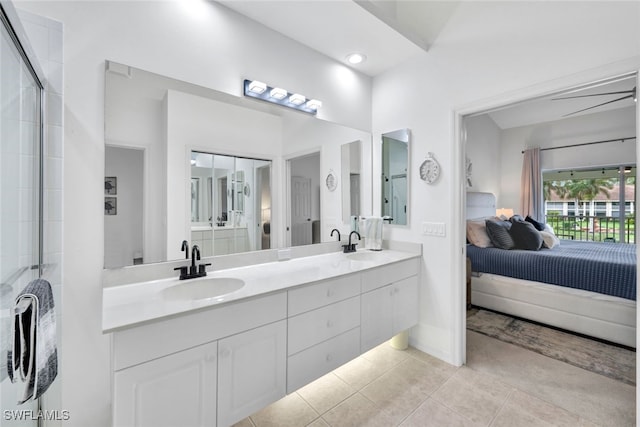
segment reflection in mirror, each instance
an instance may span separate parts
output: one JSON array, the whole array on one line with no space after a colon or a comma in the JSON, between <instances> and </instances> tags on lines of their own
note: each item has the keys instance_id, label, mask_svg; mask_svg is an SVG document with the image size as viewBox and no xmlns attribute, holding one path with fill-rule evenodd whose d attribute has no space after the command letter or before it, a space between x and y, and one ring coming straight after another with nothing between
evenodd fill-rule
<instances>
[{"instance_id":1,"label":"reflection in mirror","mask_svg":"<svg viewBox=\"0 0 640 427\"><path fill-rule=\"evenodd\" d=\"M341 146L341 167L342 199L342 218L344 223L349 223L352 216L359 216L363 214L361 207L361 178L362 154L361 141L355 141Z\"/></svg>"},{"instance_id":2,"label":"reflection in mirror","mask_svg":"<svg viewBox=\"0 0 640 427\"><path fill-rule=\"evenodd\" d=\"M383 217L392 217L391 224L404 225L408 225L407 214L408 210L407 206L408 202L408 172L409 150L409 129L402 129L392 132L386 133L382 135L382 184L381 211Z\"/></svg>"},{"instance_id":3,"label":"reflection in mirror","mask_svg":"<svg viewBox=\"0 0 640 427\"><path fill-rule=\"evenodd\" d=\"M288 168L290 176L289 213L290 246L298 246L321 242L320 199L320 152L290 159Z\"/></svg>"},{"instance_id":4,"label":"reflection in mirror","mask_svg":"<svg viewBox=\"0 0 640 427\"><path fill-rule=\"evenodd\" d=\"M191 243L199 246L202 256L223 255L271 248L270 224L271 220L271 161L267 160L245 158L192 151L191 156L192 207L191 220Z\"/></svg>"}]
</instances>

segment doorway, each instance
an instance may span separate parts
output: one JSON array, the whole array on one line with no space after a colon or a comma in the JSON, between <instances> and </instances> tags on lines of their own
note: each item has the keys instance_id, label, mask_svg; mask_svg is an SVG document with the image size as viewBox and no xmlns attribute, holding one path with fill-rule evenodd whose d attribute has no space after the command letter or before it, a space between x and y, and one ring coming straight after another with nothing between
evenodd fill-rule
<instances>
[{"instance_id":1,"label":"doorway","mask_svg":"<svg viewBox=\"0 0 640 427\"><path fill-rule=\"evenodd\" d=\"M319 151L310 154L294 158L288 160L288 181L289 185L288 204L288 223L287 228L289 232L287 238L289 246L296 246L307 245L320 242L320 155Z\"/></svg>"}]
</instances>

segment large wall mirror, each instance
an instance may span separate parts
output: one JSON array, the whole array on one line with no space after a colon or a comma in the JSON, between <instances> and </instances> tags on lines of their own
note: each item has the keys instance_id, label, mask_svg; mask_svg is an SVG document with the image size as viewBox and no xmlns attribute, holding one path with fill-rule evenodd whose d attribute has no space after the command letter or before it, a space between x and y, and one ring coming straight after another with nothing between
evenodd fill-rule
<instances>
[{"instance_id":1,"label":"large wall mirror","mask_svg":"<svg viewBox=\"0 0 640 427\"><path fill-rule=\"evenodd\" d=\"M189 240L200 244L206 256L283 247L290 241L286 212L287 194L283 169L286 159L301 151L318 151L321 157L318 181L324 178L328 170L341 171L341 146L352 141L360 141L362 164L371 164L372 142L370 133L333 123L250 99L242 98L106 60L105 89L105 269L181 259L186 255L180 250L181 240ZM319 186L320 200L319 217L322 225L317 242L331 241L331 228L344 228L340 191L330 192ZM371 167L361 170L360 201L362 215L372 214ZM216 242L215 233L231 235L227 242Z\"/></svg>"},{"instance_id":2,"label":"large wall mirror","mask_svg":"<svg viewBox=\"0 0 640 427\"><path fill-rule=\"evenodd\" d=\"M408 171L410 134L408 129L401 129L395 131L386 133L382 135L382 156L381 211L383 217L390 217L390 223L398 225L408 225L408 202L409 176Z\"/></svg>"}]
</instances>

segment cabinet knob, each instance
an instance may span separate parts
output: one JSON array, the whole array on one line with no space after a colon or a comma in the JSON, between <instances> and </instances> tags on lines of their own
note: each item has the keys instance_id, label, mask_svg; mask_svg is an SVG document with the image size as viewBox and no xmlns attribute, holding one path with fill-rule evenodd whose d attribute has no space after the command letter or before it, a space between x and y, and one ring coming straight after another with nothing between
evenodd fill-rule
<instances>
[{"instance_id":1,"label":"cabinet knob","mask_svg":"<svg viewBox=\"0 0 640 427\"><path fill-rule=\"evenodd\" d=\"M331 354L330 353L326 355L326 361L328 362L332 361L333 358Z\"/></svg>"},{"instance_id":2,"label":"cabinet knob","mask_svg":"<svg viewBox=\"0 0 640 427\"><path fill-rule=\"evenodd\" d=\"M328 289L326 293L327 298L328 297L332 297L334 294L334 293L333 289Z\"/></svg>"},{"instance_id":3,"label":"cabinet knob","mask_svg":"<svg viewBox=\"0 0 640 427\"><path fill-rule=\"evenodd\" d=\"M332 320L328 320L326 324L327 328L329 328L333 327L334 324L333 324Z\"/></svg>"}]
</instances>

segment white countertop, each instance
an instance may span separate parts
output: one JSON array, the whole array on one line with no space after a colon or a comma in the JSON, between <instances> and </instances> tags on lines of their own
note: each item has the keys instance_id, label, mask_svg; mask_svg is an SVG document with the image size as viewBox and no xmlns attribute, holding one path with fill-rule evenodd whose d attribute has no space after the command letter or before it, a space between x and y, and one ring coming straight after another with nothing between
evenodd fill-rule
<instances>
[{"instance_id":1,"label":"white countertop","mask_svg":"<svg viewBox=\"0 0 640 427\"><path fill-rule=\"evenodd\" d=\"M350 259L347 254L337 252L293 259L286 261L267 263L210 272L203 278L180 281L177 276L165 279L103 288L103 332L107 333L175 315L286 289L293 287L360 271L420 256L418 253L387 250L376 252L361 250L357 254L369 253L376 259L363 261ZM217 297L197 300L170 300L163 298L163 290L168 287L209 278L234 278L243 280L246 284L237 291Z\"/></svg>"}]
</instances>

